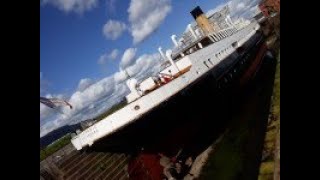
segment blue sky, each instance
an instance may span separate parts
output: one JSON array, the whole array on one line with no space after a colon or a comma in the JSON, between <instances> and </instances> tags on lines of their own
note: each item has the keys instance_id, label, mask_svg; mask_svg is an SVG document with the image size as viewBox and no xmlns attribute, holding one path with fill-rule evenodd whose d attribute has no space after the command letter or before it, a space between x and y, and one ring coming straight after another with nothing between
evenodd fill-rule
<instances>
[{"instance_id":1,"label":"blue sky","mask_svg":"<svg viewBox=\"0 0 320 180\"><path fill-rule=\"evenodd\" d=\"M119 66L127 68L130 73L138 79L153 72L160 61L157 51L158 46L168 49L173 46L170 36L174 34L180 35L193 19L189 12L198 4L206 12L227 3L229 1L217 0L99 0L42 0L40 4L40 96L65 98L76 107L72 112L62 108L60 113L40 105L40 130L42 135L62 125L67 124L76 119L81 120L94 116L97 112L101 112L117 101L128 92L124 82L124 74L119 70ZM233 0L230 9L237 13L252 11L258 0Z\"/></svg>"}]
</instances>

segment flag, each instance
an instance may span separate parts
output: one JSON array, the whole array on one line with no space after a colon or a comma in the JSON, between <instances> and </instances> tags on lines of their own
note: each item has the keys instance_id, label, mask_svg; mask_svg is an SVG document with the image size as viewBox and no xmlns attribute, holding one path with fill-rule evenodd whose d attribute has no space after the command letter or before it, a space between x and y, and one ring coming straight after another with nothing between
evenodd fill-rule
<instances>
[{"instance_id":1,"label":"flag","mask_svg":"<svg viewBox=\"0 0 320 180\"><path fill-rule=\"evenodd\" d=\"M50 99L42 97L40 97L40 103L41 103L51 108L56 108L56 106Z\"/></svg>"},{"instance_id":2,"label":"flag","mask_svg":"<svg viewBox=\"0 0 320 180\"><path fill-rule=\"evenodd\" d=\"M48 98L40 97L40 103L41 103L53 109L57 108L59 104L60 105L66 105L70 107L70 109L72 109L72 105L66 101L55 98Z\"/></svg>"}]
</instances>

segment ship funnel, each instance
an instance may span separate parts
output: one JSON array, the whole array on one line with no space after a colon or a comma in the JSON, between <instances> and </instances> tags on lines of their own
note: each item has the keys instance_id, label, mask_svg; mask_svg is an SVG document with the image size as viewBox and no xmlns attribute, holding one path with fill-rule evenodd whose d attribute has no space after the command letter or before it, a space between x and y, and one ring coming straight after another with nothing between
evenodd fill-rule
<instances>
[{"instance_id":1,"label":"ship funnel","mask_svg":"<svg viewBox=\"0 0 320 180\"><path fill-rule=\"evenodd\" d=\"M177 46L178 48L178 43L176 39L177 36L176 35L172 35L171 38L176 48Z\"/></svg>"},{"instance_id":2,"label":"ship funnel","mask_svg":"<svg viewBox=\"0 0 320 180\"><path fill-rule=\"evenodd\" d=\"M211 25L208 19L199 6L198 6L195 8L190 12L193 17L196 21L198 26L201 28L204 33L205 34L207 35L215 31L214 30L212 23Z\"/></svg>"},{"instance_id":3,"label":"ship funnel","mask_svg":"<svg viewBox=\"0 0 320 180\"><path fill-rule=\"evenodd\" d=\"M164 53L163 52L161 47L159 47L158 50L161 56L164 60L168 60L167 59Z\"/></svg>"},{"instance_id":4,"label":"ship funnel","mask_svg":"<svg viewBox=\"0 0 320 180\"><path fill-rule=\"evenodd\" d=\"M187 24L189 25L187 27L190 32L195 39L197 39L198 38L194 30L193 29L191 24Z\"/></svg>"},{"instance_id":5,"label":"ship funnel","mask_svg":"<svg viewBox=\"0 0 320 180\"><path fill-rule=\"evenodd\" d=\"M167 50L166 53L166 55L171 64L176 71L179 72L179 70L176 64L173 60L171 56L172 52L171 50Z\"/></svg>"}]
</instances>

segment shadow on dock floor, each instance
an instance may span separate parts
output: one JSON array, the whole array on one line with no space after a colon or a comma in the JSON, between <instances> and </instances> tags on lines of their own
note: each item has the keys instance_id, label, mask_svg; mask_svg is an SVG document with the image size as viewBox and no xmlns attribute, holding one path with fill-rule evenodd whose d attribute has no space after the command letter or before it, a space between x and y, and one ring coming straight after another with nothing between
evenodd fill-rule
<instances>
[{"instance_id":1,"label":"shadow on dock floor","mask_svg":"<svg viewBox=\"0 0 320 180\"><path fill-rule=\"evenodd\" d=\"M205 179L248 180L252 179L253 180L257 179L261 157L263 145L269 114L276 64L276 60L268 58L264 60L260 70L253 82L254 83L249 84L240 96L232 97L230 112L232 115L232 119L228 127L230 130L225 136L218 146L216 150L212 152L205 167L204 168L200 179Z\"/></svg>"}]
</instances>

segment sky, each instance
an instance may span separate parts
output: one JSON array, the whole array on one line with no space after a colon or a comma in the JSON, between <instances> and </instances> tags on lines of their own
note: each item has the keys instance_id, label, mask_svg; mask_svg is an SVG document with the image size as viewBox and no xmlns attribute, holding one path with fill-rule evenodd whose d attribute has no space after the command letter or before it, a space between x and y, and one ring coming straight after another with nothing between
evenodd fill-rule
<instances>
[{"instance_id":1,"label":"sky","mask_svg":"<svg viewBox=\"0 0 320 180\"><path fill-rule=\"evenodd\" d=\"M129 74L139 80L159 70L159 66L162 61L157 50L160 45L165 50L173 47L170 35L175 34L179 37L184 31L187 25L193 21L190 11L196 6L200 6L204 12L218 9L227 4L229 5L232 17L244 16L248 17L257 11L256 5L261 0L234 0L230 1L222 0L40 0L40 96L63 98L73 105L73 109L62 107L56 110L47 107L40 103L40 137L61 126L74 123L94 117L122 99L129 92L125 82L127 76L122 69L126 69Z\"/></svg>"}]
</instances>

